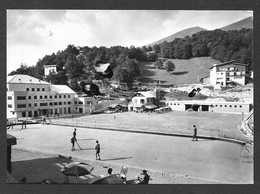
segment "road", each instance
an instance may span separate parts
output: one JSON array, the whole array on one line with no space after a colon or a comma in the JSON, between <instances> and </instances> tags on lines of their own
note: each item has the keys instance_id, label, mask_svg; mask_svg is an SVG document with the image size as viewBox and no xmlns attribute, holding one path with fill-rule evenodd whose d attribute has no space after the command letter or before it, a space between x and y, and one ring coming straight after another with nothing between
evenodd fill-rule
<instances>
[{"instance_id":1,"label":"road","mask_svg":"<svg viewBox=\"0 0 260 194\"><path fill-rule=\"evenodd\" d=\"M14 126L14 129L10 129L6 132L17 138L17 145L12 147L19 149L25 149L33 151L39 151L54 154L61 154L81 159L91 160L95 160L95 152L94 148L96 140L99 140L101 147L101 157L102 161L97 161L104 163L111 163L130 166L149 170L164 171L221 182L222 183L249 184L253 184L253 162L246 151L243 152L243 157L240 157L240 145L228 142L202 139L197 142L193 142L190 138L133 133L113 131L108 131L77 127L77 136L78 142L83 149L77 149L72 153L70 140L74 128L54 125L48 125L36 124L34 125L27 125L27 129L20 131L20 126ZM252 153L252 147L249 147L249 148Z\"/></svg>"}]
</instances>

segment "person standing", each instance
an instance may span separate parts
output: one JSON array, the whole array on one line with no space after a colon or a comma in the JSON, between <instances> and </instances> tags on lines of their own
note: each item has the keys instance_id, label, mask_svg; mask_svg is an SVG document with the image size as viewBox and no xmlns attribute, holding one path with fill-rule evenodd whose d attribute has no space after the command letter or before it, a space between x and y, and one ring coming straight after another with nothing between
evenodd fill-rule
<instances>
[{"instance_id":1,"label":"person standing","mask_svg":"<svg viewBox=\"0 0 260 194\"><path fill-rule=\"evenodd\" d=\"M74 151L75 150L75 146L74 148L75 145L75 142L76 140L74 136L71 138L72 147L71 151Z\"/></svg>"},{"instance_id":2,"label":"person standing","mask_svg":"<svg viewBox=\"0 0 260 194\"><path fill-rule=\"evenodd\" d=\"M96 160L101 160L100 155L100 145L98 141L96 141L96 147L95 145L96 155Z\"/></svg>"},{"instance_id":3,"label":"person standing","mask_svg":"<svg viewBox=\"0 0 260 194\"><path fill-rule=\"evenodd\" d=\"M197 141L198 141L197 136L197 129L195 125L193 125L193 128L194 132L192 141L194 141L194 140ZM196 139L197 140L195 140L195 139Z\"/></svg>"},{"instance_id":4,"label":"person standing","mask_svg":"<svg viewBox=\"0 0 260 194\"><path fill-rule=\"evenodd\" d=\"M24 126L25 130L26 128L26 120L23 120L22 123L22 130Z\"/></svg>"},{"instance_id":5,"label":"person standing","mask_svg":"<svg viewBox=\"0 0 260 194\"><path fill-rule=\"evenodd\" d=\"M73 134L73 136L76 140L76 128L75 127Z\"/></svg>"},{"instance_id":6,"label":"person standing","mask_svg":"<svg viewBox=\"0 0 260 194\"><path fill-rule=\"evenodd\" d=\"M47 124L46 119L45 115L44 117L43 115L43 126L45 122L45 124Z\"/></svg>"}]
</instances>

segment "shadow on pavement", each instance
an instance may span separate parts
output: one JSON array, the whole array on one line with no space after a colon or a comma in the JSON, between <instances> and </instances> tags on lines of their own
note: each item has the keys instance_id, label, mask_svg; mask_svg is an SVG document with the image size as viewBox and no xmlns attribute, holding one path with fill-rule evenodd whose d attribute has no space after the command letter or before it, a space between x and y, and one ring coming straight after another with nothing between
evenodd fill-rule
<instances>
[{"instance_id":1,"label":"shadow on pavement","mask_svg":"<svg viewBox=\"0 0 260 194\"><path fill-rule=\"evenodd\" d=\"M95 139L77 139L77 141L78 141L91 140L97 140Z\"/></svg>"},{"instance_id":2,"label":"shadow on pavement","mask_svg":"<svg viewBox=\"0 0 260 194\"><path fill-rule=\"evenodd\" d=\"M134 157L120 157L122 158L118 158L106 159L102 159L102 161L106 161L115 160L119 160L132 158Z\"/></svg>"}]
</instances>

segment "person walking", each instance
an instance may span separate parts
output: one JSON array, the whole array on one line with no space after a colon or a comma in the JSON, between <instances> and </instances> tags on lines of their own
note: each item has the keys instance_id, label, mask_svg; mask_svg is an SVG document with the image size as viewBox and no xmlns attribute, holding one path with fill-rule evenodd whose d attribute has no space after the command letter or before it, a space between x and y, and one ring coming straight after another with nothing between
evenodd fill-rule
<instances>
[{"instance_id":1,"label":"person walking","mask_svg":"<svg viewBox=\"0 0 260 194\"><path fill-rule=\"evenodd\" d=\"M197 141L198 141L197 136L197 129L195 125L193 125L193 128L194 132L192 141L194 141L194 140ZM195 140L195 139L196 139L197 140Z\"/></svg>"},{"instance_id":2,"label":"person walking","mask_svg":"<svg viewBox=\"0 0 260 194\"><path fill-rule=\"evenodd\" d=\"M101 160L100 155L100 145L98 141L96 141L96 147L95 145L96 155L96 160Z\"/></svg>"}]
</instances>

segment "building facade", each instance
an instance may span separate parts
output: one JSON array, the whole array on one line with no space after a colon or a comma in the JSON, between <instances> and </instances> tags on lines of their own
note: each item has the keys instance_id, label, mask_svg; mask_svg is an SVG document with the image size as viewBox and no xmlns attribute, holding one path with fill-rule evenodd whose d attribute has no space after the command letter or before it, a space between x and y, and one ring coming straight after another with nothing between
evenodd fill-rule
<instances>
[{"instance_id":1,"label":"building facade","mask_svg":"<svg viewBox=\"0 0 260 194\"><path fill-rule=\"evenodd\" d=\"M230 61L225 63L219 64L214 64L210 69L210 84L215 87L225 87L231 84L245 85L246 83L246 79L247 65L245 64L235 63L235 61Z\"/></svg>"},{"instance_id":2,"label":"building facade","mask_svg":"<svg viewBox=\"0 0 260 194\"><path fill-rule=\"evenodd\" d=\"M208 101L204 100L206 101L193 100L189 101L167 100L164 100L160 101L160 106L167 106L176 111L205 111L210 112L229 113L248 113L252 110L253 106L249 103L241 102L228 102Z\"/></svg>"},{"instance_id":3,"label":"building facade","mask_svg":"<svg viewBox=\"0 0 260 194\"><path fill-rule=\"evenodd\" d=\"M45 115L53 116L57 115L74 114L80 113L81 114L86 114L91 113L96 107L97 100L92 97L80 97L72 90L68 86L64 85L53 85L33 77L27 75L23 75L17 74L18 75L8 76L7 81L7 118L20 118L37 117Z\"/></svg>"},{"instance_id":4,"label":"building facade","mask_svg":"<svg viewBox=\"0 0 260 194\"><path fill-rule=\"evenodd\" d=\"M152 109L157 108L156 101L156 91L148 91L146 92L138 92L133 96L132 100L128 105L128 110L131 111L136 111L134 112L143 111L145 109Z\"/></svg>"}]
</instances>

